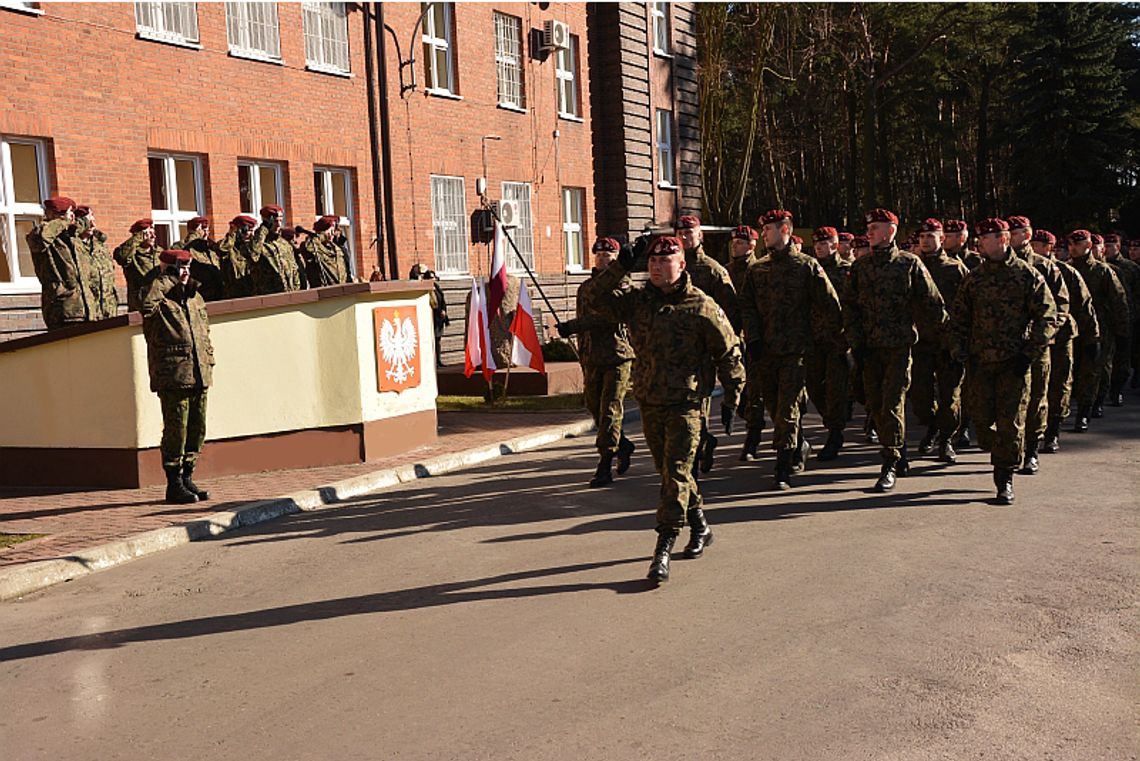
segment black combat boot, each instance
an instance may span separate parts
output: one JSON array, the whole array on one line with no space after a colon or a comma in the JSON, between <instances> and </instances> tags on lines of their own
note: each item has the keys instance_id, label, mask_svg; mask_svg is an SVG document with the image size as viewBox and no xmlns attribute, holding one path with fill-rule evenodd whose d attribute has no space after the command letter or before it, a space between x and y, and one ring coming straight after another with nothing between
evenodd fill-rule
<instances>
[{"instance_id":1,"label":"black combat boot","mask_svg":"<svg viewBox=\"0 0 1140 761\"><path fill-rule=\"evenodd\" d=\"M1059 433L1062 420L1058 417L1054 417L1049 420L1045 433L1043 444L1041 448L1041 452L1048 453L1055 453L1059 451Z\"/></svg>"},{"instance_id":2,"label":"black combat boot","mask_svg":"<svg viewBox=\"0 0 1140 761\"><path fill-rule=\"evenodd\" d=\"M792 470L791 466L792 450L781 450L777 452L777 458L775 468L775 488L782 491L791 489L791 483L790 479Z\"/></svg>"},{"instance_id":3,"label":"black combat boot","mask_svg":"<svg viewBox=\"0 0 1140 761\"><path fill-rule=\"evenodd\" d=\"M591 488L597 488L606 486L613 483L612 464L613 454L604 454L600 458L594 475L589 482L588 486Z\"/></svg>"},{"instance_id":4,"label":"black combat boot","mask_svg":"<svg viewBox=\"0 0 1140 761\"><path fill-rule=\"evenodd\" d=\"M829 431L828 439L816 459L822 461L828 461L836 459L840 450L845 442L844 434L842 429L837 428Z\"/></svg>"},{"instance_id":5,"label":"black combat boot","mask_svg":"<svg viewBox=\"0 0 1140 761\"><path fill-rule=\"evenodd\" d=\"M997 488L996 502L1000 505L1008 505L1012 504L1014 500L1013 481L1013 469L1009 468L995 468L993 476L994 483Z\"/></svg>"},{"instance_id":6,"label":"black combat boot","mask_svg":"<svg viewBox=\"0 0 1140 761\"><path fill-rule=\"evenodd\" d=\"M746 438L739 456L738 460L742 462L753 461L759 459L758 448L761 442L762 428L747 428Z\"/></svg>"},{"instance_id":7,"label":"black combat boot","mask_svg":"<svg viewBox=\"0 0 1140 761\"><path fill-rule=\"evenodd\" d=\"M669 568L671 553L679 532L675 529L669 528L658 528L658 537L652 561L647 576L651 581L662 582L667 581L669 577Z\"/></svg>"},{"instance_id":8,"label":"black combat boot","mask_svg":"<svg viewBox=\"0 0 1140 761\"><path fill-rule=\"evenodd\" d=\"M616 470L618 475L622 475L630 469L632 455L635 450L635 445L622 434L618 445L617 458L618 462Z\"/></svg>"},{"instance_id":9,"label":"black combat boot","mask_svg":"<svg viewBox=\"0 0 1140 761\"><path fill-rule=\"evenodd\" d=\"M1096 396L1091 412L1091 418L1102 418L1104 413L1104 407L1105 395L1101 393Z\"/></svg>"},{"instance_id":10,"label":"black combat boot","mask_svg":"<svg viewBox=\"0 0 1140 761\"><path fill-rule=\"evenodd\" d=\"M687 510L687 517L691 532L689 541L682 552L685 558L693 559L701 557L706 547L712 544L714 538L702 508L698 507Z\"/></svg>"},{"instance_id":11,"label":"black combat boot","mask_svg":"<svg viewBox=\"0 0 1140 761\"><path fill-rule=\"evenodd\" d=\"M714 456L715 450L718 445L718 441L716 437L710 433L703 433L703 446L700 458L700 472L707 473L711 471L714 464Z\"/></svg>"},{"instance_id":12,"label":"black combat boot","mask_svg":"<svg viewBox=\"0 0 1140 761\"><path fill-rule=\"evenodd\" d=\"M802 428L801 427L797 447L791 451L791 459L790 461L791 473L800 473L806 469L806 464L810 456L812 450L809 442L803 436Z\"/></svg>"},{"instance_id":13,"label":"black combat boot","mask_svg":"<svg viewBox=\"0 0 1140 761\"><path fill-rule=\"evenodd\" d=\"M864 427L864 435L865 433L867 443L874 444L879 444L879 439L875 425L869 413L865 420Z\"/></svg>"},{"instance_id":14,"label":"black combat boot","mask_svg":"<svg viewBox=\"0 0 1140 761\"><path fill-rule=\"evenodd\" d=\"M899 477L907 477L910 473L910 465L906 449L905 443L900 449L900 456L895 465L895 474Z\"/></svg>"},{"instance_id":15,"label":"black combat boot","mask_svg":"<svg viewBox=\"0 0 1140 761\"><path fill-rule=\"evenodd\" d=\"M943 436L940 441L938 455L937 459L942 462L950 464L956 464L957 460L957 455L951 441L951 436Z\"/></svg>"},{"instance_id":16,"label":"black combat boot","mask_svg":"<svg viewBox=\"0 0 1140 761\"><path fill-rule=\"evenodd\" d=\"M893 489L896 482L896 475L895 473L898 460L891 459L884 462L880 475L873 488L875 492L883 493Z\"/></svg>"},{"instance_id":17,"label":"black combat boot","mask_svg":"<svg viewBox=\"0 0 1140 761\"><path fill-rule=\"evenodd\" d=\"M1110 406L1118 408L1124 406L1124 398L1122 393L1118 390L1110 393L1109 402Z\"/></svg>"},{"instance_id":18,"label":"black combat boot","mask_svg":"<svg viewBox=\"0 0 1140 761\"><path fill-rule=\"evenodd\" d=\"M1019 472L1024 475L1036 475L1039 470L1039 459L1038 455L1039 447L1039 441L1035 440L1026 443L1026 450L1024 455L1022 467Z\"/></svg>"},{"instance_id":19,"label":"black combat boot","mask_svg":"<svg viewBox=\"0 0 1140 761\"><path fill-rule=\"evenodd\" d=\"M1090 408L1087 404L1078 407L1075 419L1073 431L1077 433L1083 433L1088 431L1089 427L1089 422Z\"/></svg>"},{"instance_id":20,"label":"black combat boot","mask_svg":"<svg viewBox=\"0 0 1140 761\"><path fill-rule=\"evenodd\" d=\"M957 433L957 437L954 441L955 448L960 451L971 446L971 442L969 434L969 430L971 423L969 418L964 417Z\"/></svg>"},{"instance_id":21,"label":"black combat boot","mask_svg":"<svg viewBox=\"0 0 1140 761\"><path fill-rule=\"evenodd\" d=\"M937 426L932 425L928 429L925 435L918 445L918 453L923 456L931 454L935 446L938 433L939 432Z\"/></svg>"},{"instance_id":22,"label":"black combat boot","mask_svg":"<svg viewBox=\"0 0 1140 761\"><path fill-rule=\"evenodd\" d=\"M164 470L167 478L167 485L165 501L169 504L189 504L198 502L196 494L188 490L182 480L181 470L181 466L164 466Z\"/></svg>"},{"instance_id":23,"label":"black combat boot","mask_svg":"<svg viewBox=\"0 0 1140 761\"><path fill-rule=\"evenodd\" d=\"M209 492L196 486L192 480L192 475L195 465L194 463L184 462L181 469L181 479L185 489L195 495L198 501L206 501L209 497Z\"/></svg>"}]
</instances>

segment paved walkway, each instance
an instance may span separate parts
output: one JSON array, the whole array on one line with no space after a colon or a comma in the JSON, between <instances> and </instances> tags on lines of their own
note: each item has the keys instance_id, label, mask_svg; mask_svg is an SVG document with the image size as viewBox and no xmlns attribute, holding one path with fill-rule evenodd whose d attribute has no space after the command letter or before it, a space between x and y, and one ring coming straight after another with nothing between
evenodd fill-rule
<instances>
[{"instance_id":1,"label":"paved walkway","mask_svg":"<svg viewBox=\"0 0 1140 761\"><path fill-rule=\"evenodd\" d=\"M167 527L247 503L305 489L312 489L336 481L492 444L551 427L572 423L585 419L584 411L529 413L440 412L439 417L439 438L435 443L397 456L373 462L286 471L266 472L210 479L199 484L210 491L210 500L185 507L164 504L164 485L137 489L105 489L79 492L41 489L0 489L0 533L46 534L46 536L0 550L0 566L51 559L148 530Z\"/></svg>"}]
</instances>

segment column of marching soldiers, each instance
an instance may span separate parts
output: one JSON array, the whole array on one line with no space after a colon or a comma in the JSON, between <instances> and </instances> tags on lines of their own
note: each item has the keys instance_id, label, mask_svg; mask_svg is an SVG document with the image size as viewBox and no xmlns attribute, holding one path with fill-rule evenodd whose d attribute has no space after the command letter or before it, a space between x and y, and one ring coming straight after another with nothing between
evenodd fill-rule
<instances>
[{"instance_id":1,"label":"column of marching soldiers","mask_svg":"<svg viewBox=\"0 0 1140 761\"><path fill-rule=\"evenodd\" d=\"M589 485L602 488L629 469L634 446L622 433L623 398L630 389L640 408L644 436L661 479L656 542L648 578L667 581L673 545L686 525L691 529L683 557L698 558L713 540L696 477L712 469L717 441L708 424L716 378L724 389L719 418L728 434L738 415L747 425L740 461L756 461L766 415L773 421L774 488L787 491L812 454L800 421L810 399L829 433L816 458L831 461L840 455L855 401L866 409L865 437L881 447L882 464L872 490L886 493L909 473L914 454L953 465L974 431L978 448L990 453L997 504L1012 504L1014 473L1037 474L1040 454L1060 452L1062 423L1072 415L1072 432L1081 433L1110 406L1123 406L1123 387L1140 359L1140 240L1129 241L1124 255L1121 236L1076 229L1060 240L1022 216L984 219L975 225L978 250L969 249L969 228L963 220L925 219L902 248L896 240L900 219L881 207L865 214L866 235L856 236L825 225L814 230L814 256L804 254L789 211L771 210L759 217L759 231L744 225L733 230L727 267L705 253L700 219L681 215L672 235L638 237L632 245L601 237L593 246L594 271L578 290L576 318L556 324L560 336L577 335L585 385L585 404L597 423L598 464ZM907 400L925 431L915 453L906 446L905 407ZM635 285L628 276L644 264L649 281ZM1140 388L1139 369L1131 376L1131 388Z\"/></svg>"}]
</instances>

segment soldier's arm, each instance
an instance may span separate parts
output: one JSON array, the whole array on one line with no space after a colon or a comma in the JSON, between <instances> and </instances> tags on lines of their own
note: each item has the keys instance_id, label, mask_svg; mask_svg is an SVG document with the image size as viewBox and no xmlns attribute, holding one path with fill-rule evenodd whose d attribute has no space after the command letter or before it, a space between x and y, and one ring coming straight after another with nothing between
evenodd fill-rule
<instances>
[{"instance_id":1,"label":"soldier's arm","mask_svg":"<svg viewBox=\"0 0 1140 761\"><path fill-rule=\"evenodd\" d=\"M142 297L141 313L145 317L151 317L158 312L167 295L179 282L170 275L159 275L151 280L140 289Z\"/></svg>"},{"instance_id":2,"label":"soldier's arm","mask_svg":"<svg viewBox=\"0 0 1140 761\"><path fill-rule=\"evenodd\" d=\"M853 351L858 353L863 350L865 343L865 338L862 325L862 310L859 303L858 290L859 276L857 267L853 266L848 276L848 291L849 297L843 312L844 332Z\"/></svg>"},{"instance_id":3,"label":"soldier's arm","mask_svg":"<svg viewBox=\"0 0 1140 761\"><path fill-rule=\"evenodd\" d=\"M813 267L813 312L817 314L822 322L822 335L835 336L836 350L840 352L847 350L846 341L843 331L843 315L840 300L837 292L821 266L817 264Z\"/></svg>"},{"instance_id":4,"label":"soldier's arm","mask_svg":"<svg viewBox=\"0 0 1140 761\"><path fill-rule=\"evenodd\" d=\"M731 409L737 409L745 379L745 373L735 332L720 308L711 302L702 322L703 337L708 354L714 363L718 377L724 390L723 405Z\"/></svg>"},{"instance_id":5,"label":"soldier's arm","mask_svg":"<svg viewBox=\"0 0 1140 761\"><path fill-rule=\"evenodd\" d=\"M717 287L717 302L723 309L733 328L739 333L742 326L741 316L738 295L727 269L720 267L715 270L718 282Z\"/></svg>"},{"instance_id":6,"label":"soldier's arm","mask_svg":"<svg viewBox=\"0 0 1140 761\"><path fill-rule=\"evenodd\" d=\"M1076 272L1075 284L1077 288L1077 293L1074 297L1071 292L1071 307L1074 311L1080 338L1091 341L1099 340L1101 333L1099 322L1090 291L1080 274Z\"/></svg>"},{"instance_id":7,"label":"soldier's arm","mask_svg":"<svg viewBox=\"0 0 1140 761\"><path fill-rule=\"evenodd\" d=\"M750 267L745 272L738 300L744 337L746 344L764 340L764 327L763 318L757 306L756 293L756 288Z\"/></svg>"},{"instance_id":8,"label":"soldier's arm","mask_svg":"<svg viewBox=\"0 0 1140 761\"><path fill-rule=\"evenodd\" d=\"M266 253L267 245L268 227L264 224L258 227L248 245L247 250L247 255L251 262L260 262Z\"/></svg>"},{"instance_id":9,"label":"soldier's arm","mask_svg":"<svg viewBox=\"0 0 1140 761\"><path fill-rule=\"evenodd\" d=\"M1056 316L1057 312L1053 297L1047 284L1043 278L1034 271L1035 277L1029 302L1031 319L1026 350L1027 355L1033 358L1041 355L1048 348L1048 344L1056 332L1057 328Z\"/></svg>"},{"instance_id":10,"label":"soldier's arm","mask_svg":"<svg viewBox=\"0 0 1140 761\"><path fill-rule=\"evenodd\" d=\"M622 288L622 282L627 272L616 260L606 269L583 285L586 298L600 314L614 322L628 322L632 313L634 296L636 292Z\"/></svg>"},{"instance_id":11,"label":"soldier's arm","mask_svg":"<svg viewBox=\"0 0 1140 761\"><path fill-rule=\"evenodd\" d=\"M943 298L925 266L919 261L912 273L912 305L915 311L915 322L920 326L926 325L935 328L939 327L948 319Z\"/></svg>"},{"instance_id":12,"label":"soldier's arm","mask_svg":"<svg viewBox=\"0 0 1140 761\"><path fill-rule=\"evenodd\" d=\"M954 302L951 308L951 316L948 327L949 341L949 351L954 360L964 365L969 358L970 350L969 340L971 331L972 313L972 286L971 279L968 275L959 286Z\"/></svg>"},{"instance_id":13,"label":"soldier's arm","mask_svg":"<svg viewBox=\"0 0 1140 761\"><path fill-rule=\"evenodd\" d=\"M1071 301L1069 291L1059 268L1053 263L1049 261L1047 269L1046 280L1054 300L1056 314L1054 322L1058 330L1068 323L1071 306Z\"/></svg>"},{"instance_id":14,"label":"soldier's arm","mask_svg":"<svg viewBox=\"0 0 1140 761\"><path fill-rule=\"evenodd\" d=\"M1130 312L1127 297L1127 293L1116 274L1111 267L1104 265L1107 271L1110 295L1109 303L1115 325L1119 335L1126 335L1130 324Z\"/></svg>"}]
</instances>

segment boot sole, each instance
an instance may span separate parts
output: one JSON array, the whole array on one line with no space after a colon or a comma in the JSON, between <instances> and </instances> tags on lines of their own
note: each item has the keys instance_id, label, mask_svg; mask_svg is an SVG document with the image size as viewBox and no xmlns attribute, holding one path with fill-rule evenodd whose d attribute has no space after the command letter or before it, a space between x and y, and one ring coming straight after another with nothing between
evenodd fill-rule
<instances>
[{"instance_id":1,"label":"boot sole","mask_svg":"<svg viewBox=\"0 0 1140 761\"><path fill-rule=\"evenodd\" d=\"M704 550L712 544L714 540L714 536L711 532L706 539L701 550L697 551L692 551L687 548L683 551L682 556L687 559L694 559L699 558L704 555Z\"/></svg>"}]
</instances>

